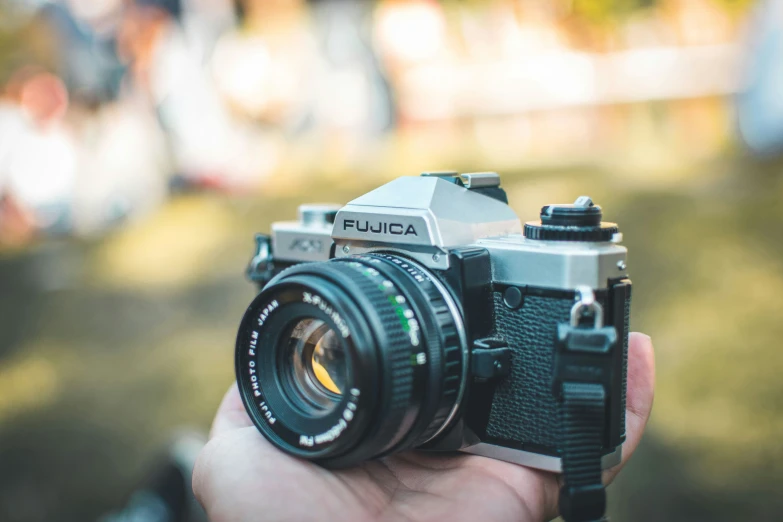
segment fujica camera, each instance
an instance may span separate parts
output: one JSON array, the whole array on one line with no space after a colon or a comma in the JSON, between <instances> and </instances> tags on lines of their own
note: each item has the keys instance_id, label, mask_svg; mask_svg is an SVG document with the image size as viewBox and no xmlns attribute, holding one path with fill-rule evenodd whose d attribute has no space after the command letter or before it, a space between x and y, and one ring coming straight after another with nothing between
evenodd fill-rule
<instances>
[{"instance_id":1,"label":"fujica camera","mask_svg":"<svg viewBox=\"0 0 783 522\"><path fill-rule=\"evenodd\" d=\"M247 273L261 289L241 320L236 345L236 374L245 407L258 430L281 450L327 467L345 467L406 450L460 451L565 474L560 507L566 520L590 520L602 517L606 499L601 483L601 470L619 463L625 434L625 402L631 285L626 269L626 253L616 224L602 221L602 209L584 195L573 203L543 206L539 219L522 224L509 206L497 174L438 172L397 179L342 206L304 205L298 221L274 223L270 236L257 235L257 250Z\"/></svg>"}]
</instances>

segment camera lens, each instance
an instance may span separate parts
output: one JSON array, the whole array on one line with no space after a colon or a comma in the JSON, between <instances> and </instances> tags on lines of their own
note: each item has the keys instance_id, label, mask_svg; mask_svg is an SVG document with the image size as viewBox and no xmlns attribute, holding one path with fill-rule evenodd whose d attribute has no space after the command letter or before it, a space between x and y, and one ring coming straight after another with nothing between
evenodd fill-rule
<instances>
[{"instance_id":1,"label":"camera lens","mask_svg":"<svg viewBox=\"0 0 783 522\"><path fill-rule=\"evenodd\" d=\"M438 437L455 417L464 392L468 350L461 313L446 287L433 275L412 261L396 255L375 253L338 259L323 263L300 264L283 272L266 286L249 307L241 323L236 345L236 373L243 401L251 419L264 436L284 451L332 467L343 467L424 444Z\"/></svg>"},{"instance_id":2,"label":"camera lens","mask_svg":"<svg viewBox=\"0 0 783 522\"><path fill-rule=\"evenodd\" d=\"M337 332L324 321L316 318L303 318L292 325L288 334L282 337L282 348L289 355L280 359L285 367L280 372L287 377L291 392L296 393L298 398L316 411L330 410L338 404L347 380L347 361Z\"/></svg>"}]
</instances>

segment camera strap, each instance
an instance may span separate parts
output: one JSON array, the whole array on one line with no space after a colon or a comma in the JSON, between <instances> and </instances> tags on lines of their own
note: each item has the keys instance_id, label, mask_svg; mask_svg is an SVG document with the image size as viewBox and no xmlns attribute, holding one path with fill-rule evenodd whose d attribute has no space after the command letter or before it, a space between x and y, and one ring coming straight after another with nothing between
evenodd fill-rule
<instances>
[{"instance_id":1,"label":"camera strap","mask_svg":"<svg viewBox=\"0 0 783 522\"><path fill-rule=\"evenodd\" d=\"M566 522L596 522L605 521L606 495L602 480L602 457L607 437L606 411L612 380L612 354L617 342L616 328L603 326L603 310L595 300L592 290L580 287L578 300L572 309L570 324L559 324L557 334L554 369L553 392L557 398L563 483L560 491L559 506L561 515ZM593 315L594 325L584 325L582 321L586 314Z\"/></svg>"},{"instance_id":2,"label":"camera strap","mask_svg":"<svg viewBox=\"0 0 783 522\"><path fill-rule=\"evenodd\" d=\"M559 419L561 428L561 457L564 482L560 492L559 503L561 515L566 522L589 522L603 520L606 503L606 496L602 481L602 468L601 463L604 429L605 393L601 385L570 382L565 382L562 387L562 397L559 408Z\"/></svg>"}]
</instances>

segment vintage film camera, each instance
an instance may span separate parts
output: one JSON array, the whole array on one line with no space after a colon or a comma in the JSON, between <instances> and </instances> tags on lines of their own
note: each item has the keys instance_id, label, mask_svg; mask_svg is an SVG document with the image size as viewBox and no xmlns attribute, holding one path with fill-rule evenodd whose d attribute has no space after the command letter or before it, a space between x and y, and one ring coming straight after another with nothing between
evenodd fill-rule
<instances>
[{"instance_id":1,"label":"vintage film camera","mask_svg":"<svg viewBox=\"0 0 783 522\"><path fill-rule=\"evenodd\" d=\"M298 222L273 223L271 237L260 235L248 273L261 290L241 321L236 347L236 374L246 409L259 431L282 450L328 467L345 467L412 448L434 451L462 451L565 474L560 506L568 520L602 516L606 499L600 481L601 470L619 463L625 434L625 403L631 283L626 272L626 251L616 224L602 221L602 210L585 196L573 203L543 206L539 220L522 224L508 204L498 174L438 172L396 179L343 206L303 205Z\"/></svg>"}]
</instances>

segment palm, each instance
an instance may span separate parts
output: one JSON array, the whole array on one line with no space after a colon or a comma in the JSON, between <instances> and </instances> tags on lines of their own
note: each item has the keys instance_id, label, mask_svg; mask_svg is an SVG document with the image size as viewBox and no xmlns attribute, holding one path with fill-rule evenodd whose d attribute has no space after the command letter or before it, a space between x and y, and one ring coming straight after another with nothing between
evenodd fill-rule
<instances>
[{"instance_id":1,"label":"palm","mask_svg":"<svg viewBox=\"0 0 783 522\"><path fill-rule=\"evenodd\" d=\"M547 520L556 516L558 485L556 475L482 457L461 454L448 456L410 452L345 470L330 471L280 452L260 435L244 412L236 387L232 387L222 405L215 422L212 439L200 456L194 477L194 490L214 522L246 522L256 520L318 520L343 522L385 520L416 521L447 520L451 522L481 520L489 522L511 522ZM629 353L629 377L627 429L628 439L624 448L625 460L637 445L650 411L653 379L652 348L647 337L633 336ZM606 479L611 480L618 469L607 473Z\"/></svg>"}]
</instances>

